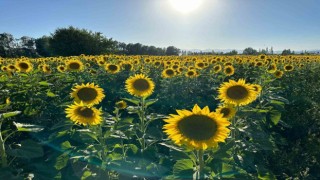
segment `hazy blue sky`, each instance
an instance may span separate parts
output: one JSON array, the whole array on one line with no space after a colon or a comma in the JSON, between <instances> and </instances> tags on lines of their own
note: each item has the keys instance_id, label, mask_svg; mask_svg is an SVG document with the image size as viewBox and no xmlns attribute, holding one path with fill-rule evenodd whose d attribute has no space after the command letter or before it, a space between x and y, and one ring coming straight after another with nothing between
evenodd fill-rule
<instances>
[{"instance_id":1,"label":"hazy blue sky","mask_svg":"<svg viewBox=\"0 0 320 180\"><path fill-rule=\"evenodd\" d=\"M67 27L71 25L80 28L101 32L106 36L125 43L134 43L139 42L146 45L154 45L160 47L165 47L171 45L184 49L243 49L247 47L261 48L273 46L275 50L281 50L285 48L290 48L296 50L320 49L320 0L205 0L197 10L187 14L183 14L175 10L167 0L0 0L0 33L5 32L11 33L17 38L25 35L37 38L43 35L50 35L57 27Z\"/></svg>"}]
</instances>

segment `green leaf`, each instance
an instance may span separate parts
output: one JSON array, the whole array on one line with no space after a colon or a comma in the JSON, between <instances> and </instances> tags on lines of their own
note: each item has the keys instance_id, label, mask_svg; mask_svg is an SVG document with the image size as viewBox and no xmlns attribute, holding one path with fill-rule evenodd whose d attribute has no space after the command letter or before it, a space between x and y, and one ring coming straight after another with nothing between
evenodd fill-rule
<instances>
[{"instance_id":1,"label":"green leaf","mask_svg":"<svg viewBox=\"0 0 320 180\"><path fill-rule=\"evenodd\" d=\"M150 99L146 101L145 106L147 107L153 104L159 100L157 99Z\"/></svg>"},{"instance_id":2,"label":"green leaf","mask_svg":"<svg viewBox=\"0 0 320 180\"><path fill-rule=\"evenodd\" d=\"M15 116L21 113L21 111L14 111L12 112L4 113L0 115L0 117L5 119L10 117Z\"/></svg>"},{"instance_id":3,"label":"green leaf","mask_svg":"<svg viewBox=\"0 0 320 180\"><path fill-rule=\"evenodd\" d=\"M36 125L29 124L25 124L13 122L14 126L16 126L17 130L17 131L24 132L39 132L43 130L44 128L44 127Z\"/></svg>"},{"instance_id":4,"label":"green leaf","mask_svg":"<svg viewBox=\"0 0 320 180\"><path fill-rule=\"evenodd\" d=\"M92 172L87 170L83 173L83 174L81 178L81 180L85 180L86 179L92 175Z\"/></svg>"},{"instance_id":5,"label":"green leaf","mask_svg":"<svg viewBox=\"0 0 320 180\"><path fill-rule=\"evenodd\" d=\"M26 77L28 77L28 74L21 73L20 75L19 73L19 76Z\"/></svg>"},{"instance_id":6,"label":"green leaf","mask_svg":"<svg viewBox=\"0 0 320 180\"><path fill-rule=\"evenodd\" d=\"M179 152L183 151L183 149L173 145L170 145L166 143L159 143L159 144L167 147L173 150L179 151Z\"/></svg>"},{"instance_id":7,"label":"green leaf","mask_svg":"<svg viewBox=\"0 0 320 180\"><path fill-rule=\"evenodd\" d=\"M54 84L49 83L46 81L42 81L38 83L43 86L49 86Z\"/></svg>"},{"instance_id":8,"label":"green leaf","mask_svg":"<svg viewBox=\"0 0 320 180\"><path fill-rule=\"evenodd\" d=\"M129 148L131 149L134 154L136 154L138 151L138 147L134 144L128 144Z\"/></svg>"},{"instance_id":9,"label":"green leaf","mask_svg":"<svg viewBox=\"0 0 320 180\"><path fill-rule=\"evenodd\" d=\"M277 125L281 118L281 112L280 112L277 110L271 110L270 113L270 118L272 122L276 125Z\"/></svg>"},{"instance_id":10,"label":"green leaf","mask_svg":"<svg viewBox=\"0 0 320 180\"><path fill-rule=\"evenodd\" d=\"M127 110L129 114L138 113L139 111L139 107L137 106L129 106L128 105Z\"/></svg>"},{"instance_id":11,"label":"green leaf","mask_svg":"<svg viewBox=\"0 0 320 180\"><path fill-rule=\"evenodd\" d=\"M139 99L133 99L125 98L121 98L124 100L132 103L136 105L139 105L140 101Z\"/></svg>"},{"instance_id":12,"label":"green leaf","mask_svg":"<svg viewBox=\"0 0 320 180\"><path fill-rule=\"evenodd\" d=\"M58 96L50 91L49 91L45 94L49 97L55 97Z\"/></svg>"},{"instance_id":13,"label":"green leaf","mask_svg":"<svg viewBox=\"0 0 320 180\"><path fill-rule=\"evenodd\" d=\"M9 154L13 156L18 157L30 159L33 158L42 157L44 154L42 147L43 146L39 145L40 144L32 140L29 139L21 142L21 147L16 149L12 149L8 151Z\"/></svg>"},{"instance_id":14,"label":"green leaf","mask_svg":"<svg viewBox=\"0 0 320 180\"><path fill-rule=\"evenodd\" d=\"M66 150L72 148L72 147L69 141L66 141L61 144L61 148L62 150Z\"/></svg>"},{"instance_id":15,"label":"green leaf","mask_svg":"<svg viewBox=\"0 0 320 180\"><path fill-rule=\"evenodd\" d=\"M188 178L192 178L193 172L194 174L193 165L193 161L189 159L181 159L183 160L179 160L174 164L173 169L173 173L175 176L179 176L179 177L187 179Z\"/></svg>"},{"instance_id":16,"label":"green leaf","mask_svg":"<svg viewBox=\"0 0 320 180\"><path fill-rule=\"evenodd\" d=\"M63 168L67 165L69 157L68 154L65 153L63 154L58 157L57 157L54 167L58 170L64 169Z\"/></svg>"}]
</instances>

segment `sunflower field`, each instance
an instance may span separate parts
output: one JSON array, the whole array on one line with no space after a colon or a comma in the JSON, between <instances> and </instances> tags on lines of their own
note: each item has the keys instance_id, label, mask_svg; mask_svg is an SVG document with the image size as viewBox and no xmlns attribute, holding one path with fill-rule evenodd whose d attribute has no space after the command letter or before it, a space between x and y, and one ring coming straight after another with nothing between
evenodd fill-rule
<instances>
[{"instance_id":1,"label":"sunflower field","mask_svg":"<svg viewBox=\"0 0 320 180\"><path fill-rule=\"evenodd\" d=\"M270 55L248 56L126 56L112 55L90 56L83 55L74 57L29 58L0 58L0 179L37 179L41 180L62 179L320 179L320 174L320 56L312 55L294 55L290 56Z\"/></svg>"}]
</instances>

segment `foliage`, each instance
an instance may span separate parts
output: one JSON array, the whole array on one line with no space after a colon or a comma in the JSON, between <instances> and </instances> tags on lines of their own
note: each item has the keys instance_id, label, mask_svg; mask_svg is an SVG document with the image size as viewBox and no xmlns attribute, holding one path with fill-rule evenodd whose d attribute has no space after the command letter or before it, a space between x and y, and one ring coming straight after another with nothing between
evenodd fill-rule
<instances>
[{"instance_id":1,"label":"foliage","mask_svg":"<svg viewBox=\"0 0 320 180\"><path fill-rule=\"evenodd\" d=\"M0 59L0 102L1 136L0 140L1 156L1 179L26 178L33 176L38 179L129 179L133 177L143 179L188 179L192 178L225 179L319 179L319 130L320 74L320 56L279 56L275 55L245 56L136 56L110 55L88 56L83 55L67 57ZM196 104L202 107L208 106L212 112L221 104L218 98L218 90L222 83L243 78L250 84L260 84L262 91L255 101L246 106L236 107L236 116L230 120L230 134L224 143L219 143L218 147L201 151L174 144L163 132L164 119L170 114L174 114L176 109L190 109ZM95 83L104 90L105 98L95 106L103 112L101 125L79 125L66 118L65 108L74 102L70 95L75 86L83 83ZM125 82L128 77L142 73L146 75L155 83L155 91L148 97L133 98L125 89ZM32 64L32 72L21 72L15 62L27 62ZM105 70L107 64L119 65L120 70L113 74ZM70 70L67 66L69 61L82 63L83 68ZM234 66L235 73L229 77L223 72L224 66ZM276 77L274 71L269 67L273 64L284 73L282 77ZM175 70L174 76L163 76L163 71L170 68ZM121 100L127 102L127 108L118 108L115 104ZM186 74L191 70L197 72L193 77ZM292 70L284 70L287 64L294 66ZM222 70L214 71L216 65L220 65ZM59 66L65 67L65 71L58 71ZM50 71L42 67L48 66ZM16 68L10 69L10 65Z\"/></svg>"},{"instance_id":2,"label":"foliage","mask_svg":"<svg viewBox=\"0 0 320 180\"><path fill-rule=\"evenodd\" d=\"M108 39L104 37L101 33L97 32L93 33L84 29L79 29L71 26L67 28L62 28L56 29L49 41L54 54L64 56L72 56L84 54L92 55L103 54L113 52L115 47L115 43L112 39Z\"/></svg>"}]
</instances>

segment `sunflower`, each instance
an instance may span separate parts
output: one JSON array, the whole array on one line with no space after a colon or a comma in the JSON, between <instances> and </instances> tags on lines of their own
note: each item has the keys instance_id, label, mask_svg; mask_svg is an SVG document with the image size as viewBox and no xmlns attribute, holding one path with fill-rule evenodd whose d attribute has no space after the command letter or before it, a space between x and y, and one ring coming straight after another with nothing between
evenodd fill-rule
<instances>
[{"instance_id":1,"label":"sunflower","mask_svg":"<svg viewBox=\"0 0 320 180\"><path fill-rule=\"evenodd\" d=\"M235 71L233 66L226 66L225 65L224 70L225 75L229 76L233 75Z\"/></svg>"},{"instance_id":2,"label":"sunflower","mask_svg":"<svg viewBox=\"0 0 320 180\"><path fill-rule=\"evenodd\" d=\"M191 111L187 110L176 110L179 115L171 114L167 119L163 120L169 124L164 125L164 131L174 143L180 146L185 145L190 148L195 149L202 149L204 150L211 147L216 147L219 142L224 142L228 135L230 131L227 127L230 123L225 117L224 119L222 114L211 112L207 106L202 109L196 104Z\"/></svg>"},{"instance_id":3,"label":"sunflower","mask_svg":"<svg viewBox=\"0 0 320 180\"><path fill-rule=\"evenodd\" d=\"M8 71L9 70L7 66L2 66L1 69L3 71Z\"/></svg>"},{"instance_id":4,"label":"sunflower","mask_svg":"<svg viewBox=\"0 0 320 180\"><path fill-rule=\"evenodd\" d=\"M263 62L259 61L255 63L255 66L259 67L263 66Z\"/></svg>"},{"instance_id":5,"label":"sunflower","mask_svg":"<svg viewBox=\"0 0 320 180\"><path fill-rule=\"evenodd\" d=\"M154 64L154 66L160 66L161 64L161 62L160 61L156 61L152 64Z\"/></svg>"},{"instance_id":6,"label":"sunflower","mask_svg":"<svg viewBox=\"0 0 320 180\"><path fill-rule=\"evenodd\" d=\"M201 62L196 62L195 66L197 69L201 69L205 68L205 63L200 61Z\"/></svg>"},{"instance_id":7,"label":"sunflower","mask_svg":"<svg viewBox=\"0 0 320 180\"><path fill-rule=\"evenodd\" d=\"M132 64L130 63L124 63L121 65L124 70L127 71L131 71L133 68Z\"/></svg>"},{"instance_id":8,"label":"sunflower","mask_svg":"<svg viewBox=\"0 0 320 180\"><path fill-rule=\"evenodd\" d=\"M276 78L281 78L283 75L284 74L283 71L278 70L278 72L277 70L274 74Z\"/></svg>"},{"instance_id":9,"label":"sunflower","mask_svg":"<svg viewBox=\"0 0 320 180\"><path fill-rule=\"evenodd\" d=\"M262 87L258 84L252 84L250 85L254 88L254 92L255 90L259 95L262 90Z\"/></svg>"},{"instance_id":10,"label":"sunflower","mask_svg":"<svg viewBox=\"0 0 320 180\"><path fill-rule=\"evenodd\" d=\"M287 71L293 71L294 67L293 65L288 64L284 66L284 70Z\"/></svg>"},{"instance_id":11,"label":"sunflower","mask_svg":"<svg viewBox=\"0 0 320 180\"><path fill-rule=\"evenodd\" d=\"M218 91L219 93L218 98L222 100L224 103L231 104L238 106L241 106L246 105L252 102L256 99L258 94L251 85L247 84L246 84L244 79L239 79L238 82L237 82L233 80L229 80L229 82L226 82L222 84Z\"/></svg>"},{"instance_id":12,"label":"sunflower","mask_svg":"<svg viewBox=\"0 0 320 180\"><path fill-rule=\"evenodd\" d=\"M105 67L105 69L108 73L113 74L115 74L119 72L120 70L120 66L119 65L111 64L107 64Z\"/></svg>"},{"instance_id":13,"label":"sunflower","mask_svg":"<svg viewBox=\"0 0 320 180\"><path fill-rule=\"evenodd\" d=\"M103 92L103 89L98 86L99 85L94 85L94 83L86 83L88 84L76 85L75 88L71 90L73 90L74 91L70 93L71 97L73 97L74 98L76 102L83 102L83 103L88 105L92 105L100 103L105 96Z\"/></svg>"},{"instance_id":14,"label":"sunflower","mask_svg":"<svg viewBox=\"0 0 320 180\"><path fill-rule=\"evenodd\" d=\"M190 70L186 72L185 75L186 77L193 78L198 76L198 73L194 70Z\"/></svg>"},{"instance_id":15,"label":"sunflower","mask_svg":"<svg viewBox=\"0 0 320 180\"><path fill-rule=\"evenodd\" d=\"M16 65L11 64L7 65L7 66L10 71L14 71L18 69L14 66Z\"/></svg>"},{"instance_id":16,"label":"sunflower","mask_svg":"<svg viewBox=\"0 0 320 180\"><path fill-rule=\"evenodd\" d=\"M63 65L59 65L57 68L58 71L61 72L65 72L66 71L66 67Z\"/></svg>"},{"instance_id":17,"label":"sunflower","mask_svg":"<svg viewBox=\"0 0 320 180\"><path fill-rule=\"evenodd\" d=\"M116 108L121 109L125 109L127 107L127 103L124 101L122 100L115 103Z\"/></svg>"},{"instance_id":18,"label":"sunflower","mask_svg":"<svg viewBox=\"0 0 320 180\"><path fill-rule=\"evenodd\" d=\"M270 65L267 70L269 73L273 73L276 72L277 68L276 63L275 65L274 63Z\"/></svg>"},{"instance_id":19,"label":"sunflower","mask_svg":"<svg viewBox=\"0 0 320 180\"><path fill-rule=\"evenodd\" d=\"M216 73L220 72L222 68L221 65L217 64L219 65L215 65L213 68L214 73Z\"/></svg>"},{"instance_id":20,"label":"sunflower","mask_svg":"<svg viewBox=\"0 0 320 180\"><path fill-rule=\"evenodd\" d=\"M96 109L96 108L85 105L81 102L79 103L75 102L74 104L68 106L65 110L65 111L67 115L66 117L71 119L73 121L78 124L87 125L95 125L100 124L102 120L101 115L102 113L100 109Z\"/></svg>"},{"instance_id":21,"label":"sunflower","mask_svg":"<svg viewBox=\"0 0 320 180\"><path fill-rule=\"evenodd\" d=\"M33 66L32 63L26 60L22 60L24 61L17 61L15 65L19 72L23 72L27 73L33 70Z\"/></svg>"},{"instance_id":22,"label":"sunflower","mask_svg":"<svg viewBox=\"0 0 320 180\"><path fill-rule=\"evenodd\" d=\"M220 106L216 109L216 112L222 114L223 114L223 118L231 119L231 118L235 116L236 112L236 111L233 105L227 104L226 105Z\"/></svg>"},{"instance_id":23,"label":"sunflower","mask_svg":"<svg viewBox=\"0 0 320 180\"><path fill-rule=\"evenodd\" d=\"M166 78L170 78L176 75L175 71L171 68L167 68L169 69L164 69L162 72L162 77Z\"/></svg>"},{"instance_id":24,"label":"sunflower","mask_svg":"<svg viewBox=\"0 0 320 180\"><path fill-rule=\"evenodd\" d=\"M66 62L66 66L68 70L73 71L82 71L84 67L83 63L79 60L73 59L74 60L70 60Z\"/></svg>"},{"instance_id":25,"label":"sunflower","mask_svg":"<svg viewBox=\"0 0 320 180\"><path fill-rule=\"evenodd\" d=\"M39 65L40 66L39 69L41 67L43 72L47 74L50 74L51 73L51 69L49 65L45 64Z\"/></svg>"},{"instance_id":26,"label":"sunflower","mask_svg":"<svg viewBox=\"0 0 320 180\"><path fill-rule=\"evenodd\" d=\"M155 86L154 82L149 78L146 76L142 74L137 74L133 76L130 76L126 81L126 90L132 95L140 97L144 97L148 96L152 94Z\"/></svg>"}]
</instances>

